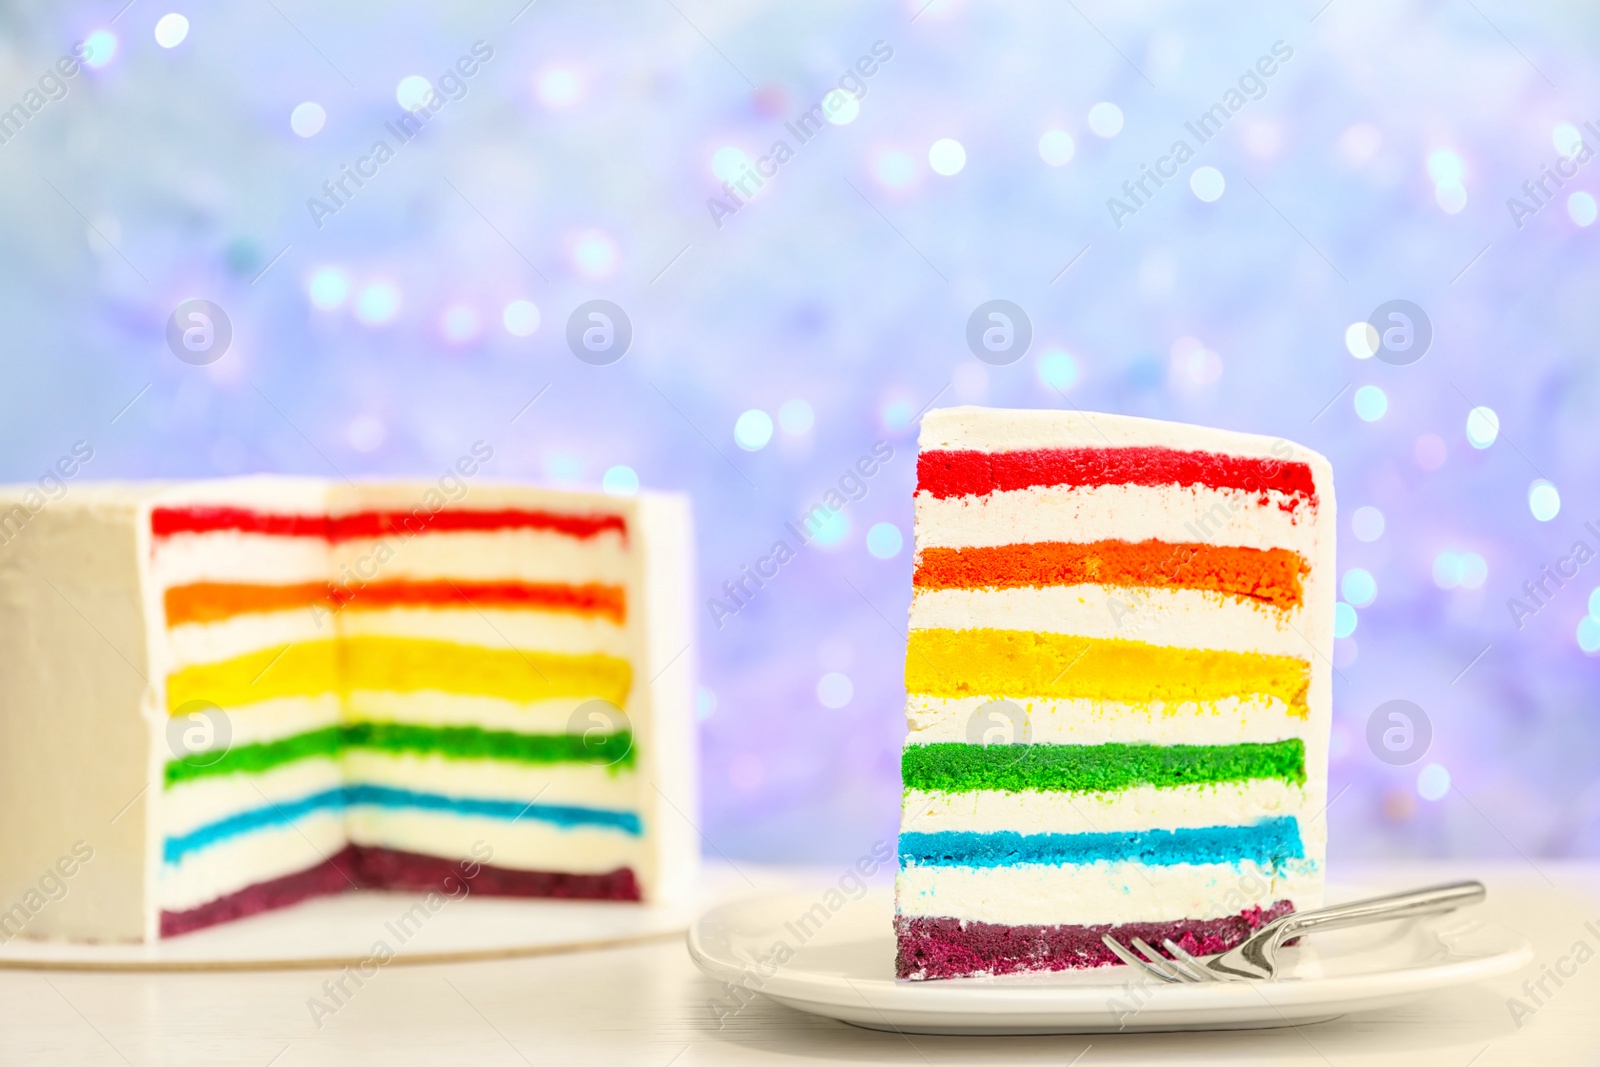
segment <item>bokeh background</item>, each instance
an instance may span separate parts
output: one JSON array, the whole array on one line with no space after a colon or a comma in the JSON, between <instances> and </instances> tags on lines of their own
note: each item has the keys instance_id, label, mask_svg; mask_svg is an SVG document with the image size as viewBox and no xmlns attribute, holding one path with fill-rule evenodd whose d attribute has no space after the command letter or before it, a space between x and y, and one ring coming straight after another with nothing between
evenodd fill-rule
<instances>
[{"instance_id":1,"label":"bokeh background","mask_svg":"<svg viewBox=\"0 0 1600 1067\"><path fill-rule=\"evenodd\" d=\"M1340 0L1227 6L929 0L771 5L683 0L463 4L37 0L0 7L0 238L0 477L31 482L79 440L94 450L79 478L201 477L253 472L434 476L479 439L496 450L486 475L558 485L687 491L696 503L700 599L710 602L880 440L894 455L796 559L729 616L703 605L696 644L704 799L699 821L710 849L738 859L841 861L895 832L916 419L930 403L1079 408L1178 419L1289 437L1328 454L1337 470L1341 591L1330 833L1333 857L1600 855L1599 563L1570 559L1575 541L1600 552L1596 434L1597 230L1600 14L1581 5ZM594 298L617 303L634 329L625 357L604 367L578 360L565 340L573 309ZM197 297L223 308L234 334L223 358L198 366L176 359L165 334L175 307ZM976 360L965 339L969 315L990 298L1014 301L1033 327L1027 353L1005 365ZM1413 301L1432 328L1426 353L1405 365L1373 357L1367 317L1389 300ZM1432 739L1399 766L1378 759L1367 738L1373 710L1398 698L1422 708ZM1281 61L1204 145L1186 128L1277 46ZM733 202L723 188L784 139L794 153L760 189ZM1183 138L1197 155L1137 202L1122 191ZM335 202L323 191L383 139L394 155ZM435 90L443 103L404 144L388 127ZM831 119L803 145L784 125L825 100ZM72 79L47 78L78 41L86 64ZM442 76L478 46L472 77ZM839 85L876 48L873 74Z\"/></svg>"}]
</instances>

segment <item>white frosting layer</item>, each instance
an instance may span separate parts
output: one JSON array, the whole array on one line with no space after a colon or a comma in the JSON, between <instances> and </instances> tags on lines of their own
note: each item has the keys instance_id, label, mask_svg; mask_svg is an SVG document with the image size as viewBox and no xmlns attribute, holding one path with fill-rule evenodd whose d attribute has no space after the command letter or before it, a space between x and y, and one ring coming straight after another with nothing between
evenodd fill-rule
<instances>
[{"instance_id":1,"label":"white frosting layer","mask_svg":"<svg viewBox=\"0 0 1600 1067\"><path fill-rule=\"evenodd\" d=\"M199 582L289 584L329 580L328 542L320 538L275 536L226 530L201 533L185 533L152 539L151 576L160 589Z\"/></svg>"},{"instance_id":2,"label":"white frosting layer","mask_svg":"<svg viewBox=\"0 0 1600 1067\"><path fill-rule=\"evenodd\" d=\"M974 791L955 794L906 790L902 805L902 830L929 833L946 831L1044 833L1090 833L1250 825L1269 817L1294 816L1307 820L1317 812L1305 812L1303 789L1278 780L1249 781L1161 788L1142 786L1111 792L1077 793Z\"/></svg>"},{"instance_id":3,"label":"white frosting layer","mask_svg":"<svg viewBox=\"0 0 1600 1067\"><path fill-rule=\"evenodd\" d=\"M399 722L420 725L475 725L487 730L533 733L563 733L575 728L588 729L597 724L574 717L575 710L587 702L587 698L565 698L522 703L484 696L419 692L356 690L351 693L347 713L351 721Z\"/></svg>"},{"instance_id":4,"label":"white frosting layer","mask_svg":"<svg viewBox=\"0 0 1600 1067\"><path fill-rule=\"evenodd\" d=\"M343 782L339 760L328 758L309 758L277 766L260 773L213 774L179 783L164 791L160 812L163 837L176 837L235 814L299 800L305 796L341 786Z\"/></svg>"},{"instance_id":5,"label":"white frosting layer","mask_svg":"<svg viewBox=\"0 0 1600 1067\"><path fill-rule=\"evenodd\" d=\"M627 631L609 620L563 612L494 609L464 606L445 609L410 608L373 611L346 609L337 616L342 637L377 635L437 640L476 645L494 650L515 649L577 654L601 653L628 658L636 644Z\"/></svg>"},{"instance_id":6,"label":"white frosting layer","mask_svg":"<svg viewBox=\"0 0 1600 1067\"><path fill-rule=\"evenodd\" d=\"M1175 705L1114 703L1082 699L1060 700L1019 700L1010 702L1023 711L1018 723L1007 708L986 697L941 698L915 695L907 698L908 744L944 742L1006 744L1022 742L1061 744L1214 744L1265 743L1308 735L1308 721L1289 714L1287 705L1275 698L1257 697Z\"/></svg>"},{"instance_id":7,"label":"white frosting layer","mask_svg":"<svg viewBox=\"0 0 1600 1067\"><path fill-rule=\"evenodd\" d=\"M356 844L404 850L459 860L473 856L473 844L481 840L493 847L492 866L516 869L600 874L626 866L637 867L644 847L640 839L612 829L589 827L563 828L528 818L514 821L422 811L358 806L350 810L348 818L350 839Z\"/></svg>"},{"instance_id":8,"label":"white frosting layer","mask_svg":"<svg viewBox=\"0 0 1600 1067\"><path fill-rule=\"evenodd\" d=\"M1300 911L1321 905L1321 864L1309 861L1291 861L1280 875L1249 861L1237 864L1151 865L1128 861L1054 867L1031 865L998 868L916 867L901 869L896 880L897 912L904 916L950 917L1010 925L1053 924L1092 925L1169 920L1184 918L1205 919L1232 916L1251 906L1265 907L1286 898Z\"/></svg>"},{"instance_id":9,"label":"white frosting layer","mask_svg":"<svg viewBox=\"0 0 1600 1067\"><path fill-rule=\"evenodd\" d=\"M1122 415L1054 409L1005 409L966 405L929 410L920 421L919 449L969 450L991 452L1080 447L1159 446L1183 450L1233 454L1310 463L1314 469L1327 467L1327 461L1315 452L1281 438L1177 422Z\"/></svg>"},{"instance_id":10,"label":"white frosting layer","mask_svg":"<svg viewBox=\"0 0 1600 1067\"><path fill-rule=\"evenodd\" d=\"M344 819L339 812L313 812L286 826L272 827L227 839L185 855L177 864L162 864L158 874L158 895L160 908L169 911L187 910L250 886L313 867L336 855L346 844Z\"/></svg>"},{"instance_id":11,"label":"white frosting layer","mask_svg":"<svg viewBox=\"0 0 1600 1067\"><path fill-rule=\"evenodd\" d=\"M338 724L343 714L340 699L336 694L323 694L315 697L289 697L257 702L222 710L226 727L217 729L209 744L191 749L198 753L222 746L234 748L249 744L269 742ZM188 751L181 735L175 747L163 744L159 753L164 763L174 757L173 747L180 752ZM198 741L205 735L197 730L194 735ZM199 729L201 723L185 723Z\"/></svg>"},{"instance_id":12,"label":"white frosting layer","mask_svg":"<svg viewBox=\"0 0 1600 1067\"><path fill-rule=\"evenodd\" d=\"M630 771L580 764L525 764L506 761L445 759L441 757L389 753L376 750L350 749L345 755L345 767L351 781L456 797L472 797L548 805L570 805L631 812L637 795L637 777Z\"/></svg>"},{"instance_id":13,"label":"white frosting layer","mask_svg":"<svg viewBox=\"0 0 1600 1067\"><path fill-rule=\"evenodd\" d=\"M1309 659L1314 651L1301 632L1305 622L1300 611L1284 612L1259 603L1192 589L1136 588L1087 584L1033 588L916 590L910 609L910 629L949 629L988 628L1071 634L1095 638L1119 638L1166 646L1286 655Z\"/></svg>"},{"instance_id":14,"label":"white frosting layer","mask_svg":"<svg viewBox=\"0 0 1600 1067\"><path fill-rule=\"evenodd\" d=\"M926 490L915 494L915 548L987 546L1058 541L1082 544L1106 540L1197 543L1262 549L1276 547L1297 551L1310 560L1315 541L1314 510L1305 506L1289 512L1276 505L1285 498L1273 492L1267 505L1258 504L1259 495L1241 490L1169 486L1109 485L1084 487L1043 486L993 492L981 497L935 497Z\"/></svg>"},{"instance_id":15,"label":"white frosting layer","mask_svg":"<svg viewBox=\"0 0 1600 1067\"><path fill-rule=\"evenodd\" d=\"M623 584L631 577L632 568L626 541L613 529L581 539L550 531L520 529L492 531L428 531L406 540L395 534L385 539L353 539L332 544L332 579L342 585L367 580L451 578L482 581L505 580L539 582ZM614 498L605 498L604 514L616 514L622 510Z\"/></svg>"}]
</instances>

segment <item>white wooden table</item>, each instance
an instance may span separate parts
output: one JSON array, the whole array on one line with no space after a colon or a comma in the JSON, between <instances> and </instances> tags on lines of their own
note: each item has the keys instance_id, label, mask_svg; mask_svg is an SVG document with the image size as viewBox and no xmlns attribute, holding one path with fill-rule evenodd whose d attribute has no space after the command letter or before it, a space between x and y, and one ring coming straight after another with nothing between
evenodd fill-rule
<instances>
[{"instance_id":1,"label":"white wooden table","mask_svg":"<svg viewBox=\"0 0 1600 1067\"><path fill-rule=\"evenodd\" d=\"M1475 875L1489 884L1488 919L1522 932L1535 946L1537 962L1528 972L1487 985L1445 992L1411 1005L1305 1028L1230 1033L1007 1038L932 1038L868 1032L757 1001L719 1027L708 1005L720 988L694 969L679 938L602 951L468 964L387 967L318 1025L307 1003L333 974L310 971L154 974L0 971L0 1064L267 1065L354 1064L417 1065L620 1064L641 1067L807 1063L1008 1064L1228 1063L1477 1067L1600 1064L1600 865L1544 862L1446 864L1334 872L1338 878L1389 889ZM1536 1007L1520 987L1557 963L1572 974ZM1517 1026L1507 1002L1514 995L1536 1009ZM1594 954L1580 964L1572 953L1580 941Z\"/></svg>"}]
</instances>

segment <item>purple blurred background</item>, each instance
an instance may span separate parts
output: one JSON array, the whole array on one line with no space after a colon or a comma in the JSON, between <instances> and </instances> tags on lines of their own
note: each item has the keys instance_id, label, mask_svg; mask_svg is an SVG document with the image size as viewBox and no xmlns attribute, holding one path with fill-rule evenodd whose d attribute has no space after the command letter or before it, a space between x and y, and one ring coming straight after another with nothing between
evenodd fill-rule
<instances>
[{"instance_id":1,"label":"purple blurred background","mask_svg":"<svg viewBox=\"0 0 1600 1067\"><path fill-rule=\"evenodd\" d=\"M198 477L261 471L434 476L478 439L496 448L485 475L566 485L685 490L696 499L701 600L719 597L858 460L882 440L893 454L815 540L732 615L702 604L698 642L705 838L728 857L840 860L895 832L916 418L931 402L1080 408L1170 418L1285 436L1327 453L1336 469L1342 592L1330 827L1332 856L1600 854L1598 563L1570 559L1575 541L1600 552L1596 446L1597 216L1600 15L1576 5L1309 3L1135 13L1115 4L825 3L756 10L734 3L339 4L13 3L0 13L0 299L7 342L0 459L6 481L32 481L79 440L95 450L79 478ZM1021 306L1034 332L1025 356L1002 366L976 360L964 339L969 315L996 297ZM222 307L234 336L220 360L191 366L167 348L167 319L191 297ZM568 349L568 317L594 298L620 305L634 333L621 361L591 366ZM1393 698L1415 702L1431 722L1431 743L1390 766L1368 746L1368 717ZM1411 300L1431 324L1431 346L1374 359L1364 321L1389 300ZM432 89L437 107L408 142L388 128ZM828 119L803 142L786 126L821 102ZM1187 125L1219 103L1219 129L1203 143ZM51 76L81 40L84 69ZM747 165L770 175L733 200ZM1177 173L1138 190L1146 165ZM1195 158L1162 163L1181 139Z\"/></svg>"}]
</instances>

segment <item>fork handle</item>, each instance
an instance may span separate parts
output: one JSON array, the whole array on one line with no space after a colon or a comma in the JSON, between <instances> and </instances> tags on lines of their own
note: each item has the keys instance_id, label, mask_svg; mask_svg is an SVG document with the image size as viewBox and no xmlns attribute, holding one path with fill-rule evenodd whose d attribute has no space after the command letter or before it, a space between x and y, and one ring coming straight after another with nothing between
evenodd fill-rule
<instances>
[{"instance_id":1,"label":"fork handle","mask_svg":"<svg viewBox=\"0 0 1600 1067\"><path fill-rule=\"evenodd\" d=\"M1276 942L1280 944L1289 939L1309 932L1344 928L1417 916L1438 914L1481 902L1486 898L1486 888L1478 881L1463 881L1403 893L1351 902L1287 916L1279 930Z\"/></svg>"}]
</instances>

